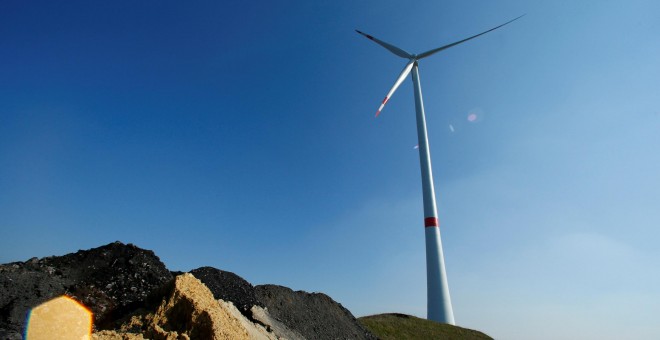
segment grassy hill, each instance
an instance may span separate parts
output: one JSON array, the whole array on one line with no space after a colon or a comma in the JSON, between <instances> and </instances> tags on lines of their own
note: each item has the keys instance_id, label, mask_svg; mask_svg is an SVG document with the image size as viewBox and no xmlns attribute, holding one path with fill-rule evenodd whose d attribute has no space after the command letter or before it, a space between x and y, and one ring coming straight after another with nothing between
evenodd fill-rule
<instances>
[{"instance_id":1,"label":"grassy hill","mask_svg":"<svg viewBox=\"0 0 660 340\"><path fill-rule=\"evenodd\" d=\"M358 321L376 336L383 340L418 339L440 339L463 340L483 340L492 338L481 332L473 330L427 320L403 314L380 314L358 318Z\"/></svg>"}]
</instances>

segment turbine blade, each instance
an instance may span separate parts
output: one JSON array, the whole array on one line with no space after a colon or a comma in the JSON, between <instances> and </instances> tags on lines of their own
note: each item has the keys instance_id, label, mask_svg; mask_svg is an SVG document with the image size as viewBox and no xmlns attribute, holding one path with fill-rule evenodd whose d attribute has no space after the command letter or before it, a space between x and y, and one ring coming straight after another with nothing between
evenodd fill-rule
<instances>
[{"instance_id":1,"label":"turbine blade","mask_svg":"<svg viewBox=\"0 0 660 340\"><path fill-rule=\"evenodd\" d=\"M400 57L404 58L409 59L413 58L413 55L397 47L385 42L378 39L372 36L362 32L358 30L355 31L360 34L373 41L382 46L394 54Z\"/></svg>"},{"instance_id":2,"label":"turbine blade","mask_svg":"<svg viewBox=\"0 0 660 340\"><path fill-rule=\"evenodd\" d=\"M412 68L415 61L411 60L404 68L403 70L397 79L394 85L388 93L382 102L375 116L377 117L380 113L385 105L389 100L393 94L410 72Z\"/></svg>"},{"instance_id":3,"label":"turbine blade","mask_svg":"<svg viewBox=\"0 0 660 340\"><path fill-rule=\"evenodd\" d=\"M441 51L457 45L467 41L478 37L492 31L504 26L524 16L524 14L507 22L496 27L490 29L481 33L475 35L459 41L422 53L417 56L417 59L421 59L429 56Z\"/></svg>"}]
</instances>

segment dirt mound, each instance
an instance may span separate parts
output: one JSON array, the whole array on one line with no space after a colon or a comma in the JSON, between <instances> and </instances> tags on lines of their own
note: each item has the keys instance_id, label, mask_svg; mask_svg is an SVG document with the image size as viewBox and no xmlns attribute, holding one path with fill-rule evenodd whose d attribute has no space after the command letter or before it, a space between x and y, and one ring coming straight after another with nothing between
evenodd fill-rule
<instances>
[{"instance_id":1,"label":"dirt mound","mask_svg":"<svg viewBox=\"0 0 660 340\"><path fill-rule=\"evenodd\" d=\"M261 305L258 301L255 294L254 288L250 283L234 273L217 269L212 267L202 267L189 271L210 289L216 299L221 299L225 301L230 301L240 310L242 314L251 317L250 309L256 305Z\"/></svg>"},{"instance_id":2,"label":"dirt mound","mask_svg":"<svg viewBox=\"0 0 660 340\"><path fill-rule=\"evenodd\" d=\"M309 293L302 291L294 291L286 287L271 285L263 285L254 287L257 297L264 305L272 316L278 319L288 327L308 339L377 339L362 326L349 311L326 295L321 293Z\"/></svg>"},{"instance_id":3,"label":"dirt mound","mask_svg":"<svg viewBox=\"0 0 660 340\"><path fill-rule=\"evenodd\" d=\"M47 257L40 259L34 258L24 262L18 262L0 265L0 334L7 338L18 336L22 333L27 314L30 308L57 296L66 294L90 307L95 317L95 327L102 329L124 314L137 308L150 295L173 277L157 256L151 251L142 249L130 244L126 245L120 242L115 242L101 247L60 256Z\"/></svg>"}]
</instances>

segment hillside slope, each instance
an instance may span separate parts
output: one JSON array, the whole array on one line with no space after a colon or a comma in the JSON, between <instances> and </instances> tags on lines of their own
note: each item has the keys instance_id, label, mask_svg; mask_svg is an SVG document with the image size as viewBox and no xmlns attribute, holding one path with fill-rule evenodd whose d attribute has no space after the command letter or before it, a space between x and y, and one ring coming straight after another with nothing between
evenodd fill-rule
<instances>
[{"instance_id":1,"label":"hillside slope","mask_svg":"<svg viewBox=\"0 0 660 340\"><path fill-rule=\"evenodd\" d=\"M385 340L445 339L456 340L483 340L492 338L481 332L456 326L439 323L403 314L380 314L358 318L359 322L380 339Z\"/></svg>"}]
</instances>

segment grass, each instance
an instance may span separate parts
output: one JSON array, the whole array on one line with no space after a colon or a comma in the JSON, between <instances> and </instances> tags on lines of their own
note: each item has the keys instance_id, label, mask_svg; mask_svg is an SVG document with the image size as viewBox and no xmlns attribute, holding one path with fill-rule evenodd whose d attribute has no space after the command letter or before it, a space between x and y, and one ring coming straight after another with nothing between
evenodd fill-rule
<instances>
[{"instance_id":1,"label":"grass","mask_svg":"<svg viewBox=\"0 0 660 340\"><path fill-rule=\"evenodd\" d=\"M481 332L456 326L439 323L403 314L380 314L358 318L358 321L377 337L383 340L395 340L404 339L408 340L421 339L481 340L492 339L492 338Z\"/></svg>"}]
</instances>

